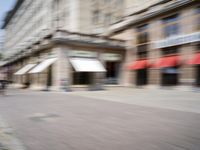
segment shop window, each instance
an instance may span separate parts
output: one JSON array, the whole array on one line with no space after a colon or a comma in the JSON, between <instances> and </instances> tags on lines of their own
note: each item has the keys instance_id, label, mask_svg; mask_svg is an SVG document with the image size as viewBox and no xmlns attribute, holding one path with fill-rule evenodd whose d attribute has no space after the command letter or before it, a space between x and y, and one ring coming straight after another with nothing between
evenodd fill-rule
<instances>
[{"instance_id":1,"label":"shop window","mask_svg":"<svg viewBox=\"0 0 200 150\"><path fill-rule=\"evenodd\" d=\"M148 70L146 69L139 69L141 70L137 70L136 75L136 85L139 86L147 85L148 83Z\"/></svg>"},{"instance_id":2,"label":"shop window","mask_svg":"<svg viewBox=\"0 0 200 150\"><path fill-rule=\"evenodd\" d=\"M106 67L107 71L106 76L108 78L117 78L118 74L119 64L118 62L106 62Z\"/></svg>"},{"instance_id":3,"label":"shop window","mask_svg":"<svg viewBox=\"0 0 200 150\"><path fill-rule=\"evenodd\" d=\"M197 52L200 52L200 43L198 44L197 45Z\"/></svg>"},{"instance_id":4,"label":"shop window","mask_svg":"<svg viewBox=\"0 0 200 150\"><path fill-rule=\"evenodd\" d=\"M173 55L174 53L174 55L178 53L179 52L177 47L172 47L168 48L165 48L161 50L162 55L164 56L169 55Z\"/></svg>"},{"instance_id":5,"label":"shop window","mask_svg":"<svg viewBox=\"0 0 200 150\"><path fill-rule=\"evenodd\" d=\"M167 17L163 19L164 29L164 36L167 37L174 36L178 34L179 34L180 27L179 26L178 22L179 18L178 15L174 15Z\"/></svg>"},{"instance_id":6,"label":"shop window","mask_svg":"<svg viewBox=\"0 0 200 150\"><path fill-rule=\"evenodd\" d=\"M73 75L73 84L76 85L86 85L91 84L92 81L90 80L92 79L91 76L93 74L86 72L74 72Z\"/></svg>"},{"instance_id":7,"label":"shop window","mask_svg":"<svg viewBox=\"0 0 200 150\"><path fill-rule=\"evenodd\" d=\"M177 67L172 67L168 68L163 68L161 71L162 76L161 79L161 85L164 86L173 86L178 85L179 81L179 75Z\"/></svg>"}]
</instances>

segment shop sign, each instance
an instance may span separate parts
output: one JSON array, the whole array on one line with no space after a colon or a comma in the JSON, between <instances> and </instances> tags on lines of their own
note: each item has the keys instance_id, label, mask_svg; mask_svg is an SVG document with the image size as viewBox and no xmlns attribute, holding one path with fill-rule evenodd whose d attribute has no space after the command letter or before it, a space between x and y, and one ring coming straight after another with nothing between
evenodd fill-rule
<instances>
[{"instance_id":1,"label":"shop sign","mask_svg":"<svg viewBox=\"0 0 200 150\"><path fill-rule=\"evenodd\" d=\"M198 32L194 33L185 35L180 35L171 37L163 40L157 41L154 43L154 47L155 49L168 47L173 46L177 46L179 45L191 43L195 42L199 42L200 40L200 32Z\"/></svg>"},{"instance_id":2,"label":"shop sign","mask_svg":"<svg viewBox=\"0 0 200 150\"><path fill-rule=\"evenodd\" d=\"M102 59L105 61L119 61L123 58L122 57L120 54L110 53L104 53L106 54L102 54Z\"/></svg>"},{"instance_id":3,"label":"shop sign","mask_svg":"<svg viewBox=\"0 0 200 150\"><path fill-rule=\"evenodd\" d=\"M70 51L68 55L70 57L77 57L90 58L96 58L97 56L97 52L85 51L80 51L76 50L78 51L74 50L72 51Z\"/></svg>"}]
</instances>

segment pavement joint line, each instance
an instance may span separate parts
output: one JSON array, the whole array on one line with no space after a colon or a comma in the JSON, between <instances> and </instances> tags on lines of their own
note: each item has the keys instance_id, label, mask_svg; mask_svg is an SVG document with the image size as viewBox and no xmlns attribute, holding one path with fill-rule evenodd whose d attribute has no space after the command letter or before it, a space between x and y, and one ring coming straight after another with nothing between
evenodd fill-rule
<instances>
[{"instance_id":1,"label":"pavement joint line","mask_svg":"<svg viewBox=\"0 0 200 150\"><path fill-rule=\"evenodd\" d=\"M26 150L22 143L21 144L20 140L15 137L14 130L8 126L8 125L2 117L0 117L0 150Z\"/></svg>"}]
</instances>

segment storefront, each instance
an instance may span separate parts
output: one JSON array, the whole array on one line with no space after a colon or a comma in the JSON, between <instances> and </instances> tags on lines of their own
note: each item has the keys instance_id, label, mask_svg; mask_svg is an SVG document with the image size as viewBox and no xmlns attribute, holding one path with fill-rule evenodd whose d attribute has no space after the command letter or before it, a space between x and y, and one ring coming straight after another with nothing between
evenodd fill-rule
<instances>
[{"instance_id":1,"label":"storefront","mask_svg":"<svg viewBox=\"0 0 200 150\"><path fill-rule=\"evenodd\" d=\"M136 61L129 65L129 70L130 70L134 71L136 75L135 78L135 82L137 86L141 86L149 84L148 83L148 77L149 79L148 75L150 64L148 60L144 59L145 60L140 60Z\"/></svg>"},{"instance_id":2,"label":"storefront","mask_svg":"<svg viewBox=\"0 0 200 150\"><path fill-rule=\"evenodd\" d=\"M100 61L98 57L98 52L87 50L70 50L67 55L67 56L71 65L72 79L72 85L91 85L94 83L94 79L96 75L97 74L106 72L106 70L103 65Z\"/></svg>"},{"instance_id":3,"label":"storefront","mask_svg":"<svg viewBox=\"0 0 200 150\"><path fill-rule=\"evenodd\" d=\"M161 79L160 84L163 86L174 86L179 84L179 68L181 64L181 62L179 56L175 55L170 55L172 56L165 56L161 58L156 62L155 67L159 69L160 69L160 73Z\"/></svg>"},{"instance_id":4,"label":"storefront","mask_svg":"<svg viewBox=\"0 0 200 150\"><path fill-rule=\"evenodd\" d=\"M106 72L106 70L101 62L96 58L89 58L77 57L75 58L70 58L70 62L73 68L73 84L76 85L76 84L81 85L93 85L95 82L96 77L98 74Z\"/></svg>"},{"instance_id":5,"label":"storefront","mask_svg":"<svg viewBox=\"0 0 200 150\"><path fill-rule=\"evenodd\" d=\"M195 77L195 84L198 85L199 83L199 65L197 64L193 65L194 67L186 65L185 64L193 53L195 51L200 48L195 48L196 44L199 44L200 39L199 24L199 5L194 1L188 1L188 4L184 3L184 1L167 1L161 4L157 4L156 11L152 11L155 6L150 6L153 8L146 9L138 13L134 13L127 17L124 21L116 23L112 26L110 30L107 34L115 38L127 38L127 49L126 62L129 66L127 70L125 82L127 86L138 85L144 85L148 84L148 87L152 87L161 85L164 86L172 86L176 85L183 86L191 86ZM151 67L146 67L144 60L148 60L152 63ZM131 60L134 61L130 64ZM185 6L183 8L183 2ZM154 69L154 65L156 66Z\"/></svg>"},{"instance_id":6,"label":"storefront","mask_svg":"<svg viewBox=\"0 0 200 150\"><path fill-rule=\"evenodd\" d=\"M102 53L101 59L103 60L106 70L107 70L106 74L105 78L106 76L105 83L108 84L118 84L119 80L120 69L122 61L122 56L121 54L113 53L104 53L103 55Z\"/></svg>"},{"instance_id":7,"label":"storefront","mask_svg":"<svg viewBox=\"0 0 200 150\"><path fill-rule=\"evenodd\" d=\"M173 86L178 85L179 81L178 78L179 80L179 76L177 67L169 67L161 69L161 77L162 75L161 79L162 77L161 84L163 86Z\"/></svg>"},{"instance_id":8,"label":"storefront","mask_svg":"<svg viewBox=\"0 0 200 150\"><path fill-rule=\"evenodd\" d=\"M41 85L43 89L44 90L48 90L52 85L52 80L53 80L52 78L53 74L52 69L52 65L56 62L57 58L53 57L53 58L48 57L50 58L45 57L47 58L44 59L39 63L31 70L28 72L31 77L32 75L34 82L32 85L34 89L36 86L40 86Z\"/></svg>"},{"instance_id":9,"label":"storefront","mask_svg":"<svg viewBox=\"0 0 200 150\"><path fill-rule=\"evenodd\" d=\"M31 80L30 76L29 71L37 65L35 64L28 64L18 70L15 74L14 72L14 75L19 77L20 79L21 77L22 83L22 87L27 88L31 85Z\"/></svg>"},{"instance_id":10,"label":"storefront","mask_svg":"<svg viewBox=\"0 0 200 150\"><path fill-rule=\"evenodd\" d=\"M51 35L51 39L49 39L45 48L43 43L44 42L39 42L37 48L44 47L45 50L39 49L34 53L26 57L26 62L20 65L20 68L16 71L15 76L20 77L15 80L22 85L25 84L30 85L30 88L34 89L43 90L57 90L64 89L70 90L77 87L87 87L91 90L101 89L103 84L109 79L110 80L109 84L117 84L120 77L119 75L121 67L122 61L123 56L125 49L123 46L124 42L120 40L111 39L113 40L109 41L109 39L102 40L100 37L81 34L75 33L69 33L65 31L58 31L53 38ZM68 34L78 37L82 36L81 39L67 38ZM25 83L20 79L25 75Z\"/></svg>"}]
</instances>

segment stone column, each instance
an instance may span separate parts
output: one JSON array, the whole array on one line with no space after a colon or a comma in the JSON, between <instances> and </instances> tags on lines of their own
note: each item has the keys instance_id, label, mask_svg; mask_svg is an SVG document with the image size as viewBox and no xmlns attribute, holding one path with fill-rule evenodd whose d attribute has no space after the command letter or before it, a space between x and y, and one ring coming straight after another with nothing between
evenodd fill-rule
<instances>
[{"instance_id":1,"label":"stone column","mask_svg":"<svg viewBox=\"0 0 200 150\"><path fill-rule=\"evenodd\" d=\"M53 50L55 53L58 59L57 60L54 64L52 68L53 74L53 89L55 90L59 90L70 91L70 86L72 82L72 78L71 73L72 75L72 69L71 65L69 61L68 55L69 49L70 51L69 47L61 46L56 46Z\"/></svg>"},{"instance_id":2,"label":"stone column","mask_svg":"<svg viewBox=\"0 0 200 150\"><path fill-rule=\"evenodd\" d=\"M179 78L179 82L181 86L186 86L191 85L194 83L195 79L195 70L194 66L190 65L187 64L187 62L193 58L196 49L196 45L190 44L186 44L188 45L182 45L179 50L180 51L181 61L181 65L179 71L180 71ZM180 25L181 26L180 29L181 30L180 33L183 34L190 34L196 31L196 23L195 25L196 19L193 14L194 14L194 12L193 8L189 8L191 9L184 10L181 14Z\"/></svg>"},{"instance_id":3,"label":"stone column","mask_svg":"<svg viewBox=\"0 0 200 150\"><path fill-rule=\"evenodd\" d=\"M154 65L159 59L161 57L160 52L162 50L158 49L155 49L154 44L155 41L158 41L162 39L163 38L163 34L162 23L160 20L156 20L152 22L151 23L149 27L150 43L149 47L149 51L148 56L149 54L149 60L152 65ZM149 79L148 81L150 86L159 86L160 84L161 76L160 69L150 68L149 71Z\"/></svg>"},{"instance_id":4,"label":"stone column","mask_svg":"<svg viewBox=\"0 0 200 150\"><path fill-rule=\"evenodd\" d=\"M105 72L93 72L95 73L90 73L91 78L92 82L89 86L89 90L102 90L104 89L103 85L104 87ZM105 62L102 58L103 51L102 50L98 50L97 57L99 61L100 59L100 61L105 67Z\"/></svg>"},{"instance_id":5,"label":"stone column","mask_svg":"<svg viewBox=\"0 0 200 150\"><path fill-rule=\"evenodd\" d=\"M42 73L34 73L32 74L33 73L29 74L30 76L31 83L30 88L33 89L38 90L42 90L43 88L40 83L39 81L40 77L40 74ZM29 62L33 64L37 64L36 67L41 63L39 59L39 53L38 56L32 56L29 58Z\"/></svg>"},{"instance_id":6,"label":"stone column","mask_svg":"<svg viewBox=\"0 0 200 150\"><path fill-rule=\"evenodd\" d=\"M179 71L180 71L179 77L179 81L180 85L184 86L193 85L193 84L195 80L195 67L193 65L189 65L187 64L189 60L191 60L194 56L195 53L194 52L196 47L191 45L184 45L186 46L182 46L180 50L180 54L181 64Z\"/></svg>"},{"instance_id":7,"label":"stone column","mask_svg":"<svg viewBox=\"0 0 200 150\"><path fill-rule=\"evenodd\" d=\"M128 64L129 65L136 59L135 50L136 40L135 36L136 36L135 30L131 29L129 30L127 30L125 34L126 35L125 37L127 42L126 43L126 48L125 55L123 59L122 65L120 71L121 72L120 77L119 83L124 86L132 86L134 85L134 81L135 77L134 72L129 70L128 68Z\"/></svg>"}]
</instances>

